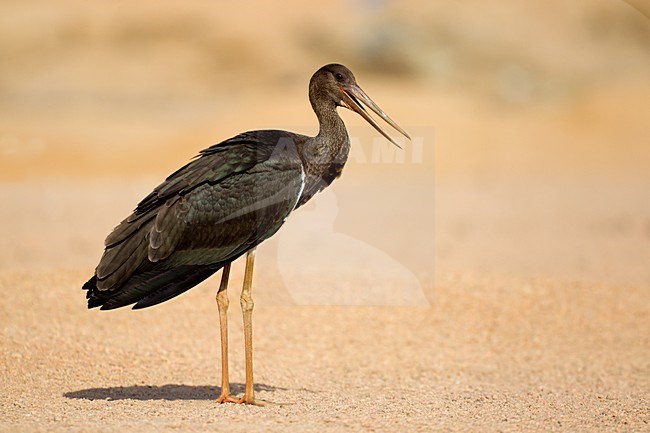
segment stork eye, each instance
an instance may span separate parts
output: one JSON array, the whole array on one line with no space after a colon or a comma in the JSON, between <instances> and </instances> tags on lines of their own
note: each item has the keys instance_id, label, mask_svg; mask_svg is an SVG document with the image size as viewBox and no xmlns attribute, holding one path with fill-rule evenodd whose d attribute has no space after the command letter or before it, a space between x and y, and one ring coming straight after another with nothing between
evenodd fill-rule
<instances>
[{"instance_id":1,"label":"stork eye","mask_svg":"<svg viewBox=\"0 0 650 433\"><path fill-rule=\"evenodd\" d=\"M344 75L340 73L335 73L335 77L338 81L342 81L344 79Z\"/></svg>"}]
</instances>

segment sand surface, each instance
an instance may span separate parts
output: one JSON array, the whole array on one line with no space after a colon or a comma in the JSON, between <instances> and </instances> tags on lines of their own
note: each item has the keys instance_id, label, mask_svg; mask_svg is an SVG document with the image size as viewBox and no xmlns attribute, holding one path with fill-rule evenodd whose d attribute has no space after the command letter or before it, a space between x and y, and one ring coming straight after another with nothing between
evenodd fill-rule
<instances>
[{"instance_id":1,"label":"sand surface","mask_svg":"<svg viewBox=\"0 0 650 433\"><path fill-rule=\"evenodd\" d=\"M544 280L451 275L438 281L432 307L347 307L257 306L255 317L257 397L289 405L259 408L216 404L218 369L217 320L211 287L202 287L166 306L139 313L122 311L108 315L85 311L82 300L69 294L85 275L78 271L1 274L4 309L2 327L3 431L331 431L417 431L478 429L493 431L647 431L650 420L648 408L648 330L647 290L627 286L623 297L609 286ZM243 354L239 316L231 315L233 391L243 392Z\"/></svg>"},{"instance_id":2,"label":"sand surface","mask_svg":"<svg viewBox=\"0 0 650 433\"><path fill-rule=\"evenodd\" d=\"M12 220L13 236L20 236L34 252L34 267L14 256L14 268L0 271L2 396L2 431L368 431L437 431L477 429L488 431L647 431L650 420L649 287L639 270L648 259L647 238L606 226L607 216L582 215L576 207L566 209L550 230L533 214L508 213L508 232L486 246L482 240L501 232L488 218L471 218L461 211L468 203L442 199L447 195L470 198L471 191L439 186L438 236L440 247L435 276L410 289L405 285L390 288L396 299L417 299L412 305L381 300L382 286L364 277L363 266L335 286L329 272L311 269L312 285L340 297L326 302L312 288L295 287L282 262L307 263L312 255L291 251L290 239L264 245L258 255L254 320L257 397L287 405L260 408L215 404L219 382L218 320L214 294L219 280L213 279L170 302L149 310L87 311L80 286L90 274L98 248L79 239L102 238L98 228L81 222L75 227L60 221L76 218L78 197L100 190L121 209L124 191L66 185L59 196L59 208L35 199L22 200L27 217ZM231 373L234 393L243 393L243 330L236 297L243 271L241 262L233 270L230 295ZM600 233L572 229L572 218L605 223ZM341 306L340 287L351 287L363 305ZM99 226L110 223L100 207L91 206L84 212ZM29 197L40 197L35 185L11 186ZM568 250L558 254L556 237L565 232ZM527 249L508 245L520 241L533 246L523 259L515 257ZM295 217L299 230L287 225L287 232L301 240L299 213ZM532 223L541 228L529 237L519 235ZM461 259L445 245L464 245ZM308 221L318 220L317 210L306 210ZM334 256L344 257L348 251L344 242ZM459 224L470 234L456 234ZM47 238L47 248L36 248Z\"/></svg>"},{"instance_id":3,"label":"sand surface","mask_svg":"<svg viewBox=\"0 0 650 433\"><path fill-rule=\"evenodd\" d=\"M650 84L650 25L642 13L625 2L502 2L486 10L484 2L331 2L331 11L298 1L281 11L264 1L208 8L205 2L93 3L68 0L57 5L8 2L0 4L0 336L0 432L333 431L493 431L650 432ZM290 217L278 235L259 248L254 285L255 374L258 397L281 404L258 407L218 404L220 369L216 291L219 279L211 279L174 300L148 310L87 311L81 286L97 266L105 236L152 188L201 149L244 130L273 127L314 134L317 127L306 97L306 82L316 67L333 60L349 64L367 93L414 137L399 154L353 113L343 113L354 146L342 179ZM244 378L242 325L238 297L244 266L233 266L230 295L231 378L234 393L242 394Z\"/></svg>"}]
</instances>

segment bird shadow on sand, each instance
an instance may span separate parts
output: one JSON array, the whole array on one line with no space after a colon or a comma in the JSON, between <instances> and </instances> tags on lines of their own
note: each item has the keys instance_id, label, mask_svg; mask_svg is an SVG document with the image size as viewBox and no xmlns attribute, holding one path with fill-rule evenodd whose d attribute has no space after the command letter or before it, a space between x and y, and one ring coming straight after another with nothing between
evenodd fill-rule
<instances>
[{"instance_id":1,"label":"bird shadow on sand","mask_svg":"<svg viewBox=\"0 0 650 433\"><path fill-rule=\"evenodd\" d=\"M167 384L162 386L144 385L124 386L100 388L92 388L68 392L64 393L63 396L70 399L105 400L216 400L221 391L221 387L213 386ZM287 390L287 388L277 387L263 384L254 384L255 391L263 391L274 392L278 390ZM231 383L231 394L236 395L243 394L245 385L241 383Z\"/></svg>"}]
</instances>

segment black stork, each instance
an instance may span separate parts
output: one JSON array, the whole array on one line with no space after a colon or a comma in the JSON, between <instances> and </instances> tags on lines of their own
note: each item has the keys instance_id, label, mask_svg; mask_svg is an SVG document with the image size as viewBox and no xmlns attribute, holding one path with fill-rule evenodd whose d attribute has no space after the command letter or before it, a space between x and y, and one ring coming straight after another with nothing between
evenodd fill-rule
<instances>
[{"instance_id":1,"label":"black stork","mask_svg":"<svg viewBox=\"0 0 650 433\"><path fill-rule=\"evenodd\" d=\"M105 239L105 250L92 278L84 286L89 308L99 307L108 310L134 304L133 309L146 308L168 300L186 291L222 269L221 283L216 296L220 319L222 363L222 386L218 402L261 404L254 396L252 359L252 317L253 303L251 292L256 246L277 232L291 212L305 203L339 176L348 157L350 144L345 126L336 109L342 106L358 113L393 144L398 145L377 123L363 107L362 103L406 137L411 138L370 99L358 85L351 71L341 64L329 64L317 70L309 82L309 98L320 125L319 133L314 137L278 130L262 130L246 132L205 149L193 160L172 174L139 203L133 213L120 223ZM227 287L231 262L245 254L246 258L244 281L240 299L244 324L246 381L244 396L238 399L230 395L228 371L227 320Z\"/></svg>"}]
</instances>

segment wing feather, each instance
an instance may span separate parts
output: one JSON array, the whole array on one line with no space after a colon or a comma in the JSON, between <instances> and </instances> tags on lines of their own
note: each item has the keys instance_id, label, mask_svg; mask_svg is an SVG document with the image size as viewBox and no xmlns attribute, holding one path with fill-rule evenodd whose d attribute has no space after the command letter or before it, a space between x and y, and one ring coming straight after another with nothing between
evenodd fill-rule
<instances>
[{"instance_id":1,"label":"wing feather","mask_svg":"<svg viewBox=\"0 0 650 433\"><path fill-rule=\"evenodd\" d=\"M106 249L96 270L96 275L83 286L88 291L89 307L115 308L137 302L136 308L143 308L167 300L190 288L276 232L297 203L304 184L304 174L300 157L294 152L277 152L273 142L287 136L283 131L257 131L252 133L246 133L201 151L198 157L175 172L141 201L131 215L120 223L105 240Z\"/></svg>"},{"instance_id":2,"label":"wing feather","mask_svg":"<svg viewBox=\"0 0 650 433\"><path fill-rule=\"evenodd\" d=\"M147 256L147 239L143 236L140 241L123 263L114 271L103 279L98 278L97 283L97 288L100 290L110 290L121 285L130 278L133 273L142 263ZM100 260L100 265L103 263Z\"/></svg>"},{"instance_id":3,"label":"wing feather","mask_svg":"<svg viewBox=\"0 0 650 433\"><path fill-rule=\"evenodd\" d=\"M167 201L165 205L161 207L150 231L148 253L148 257L151 262L157 262L166 258L173 253L174 249L180 240L179 236L181 229L177 215L179 211L177 204L182 200L180 196Z\"/></svg>"},{"instance_id":4,"label":"wing feather","mask_svg":"<svg viewBox=\"0 0 650 433\"><path fill-rule=\"evenodd\" d=\"M120 267L133 255L136 249L140 247L144 240L144 236L140 235L141 236L130 236L123 242L111 247L106 248L101 259L99 264L96 269L97 278L104 279L115 272Z\"/></svg>"}]
</instances>

